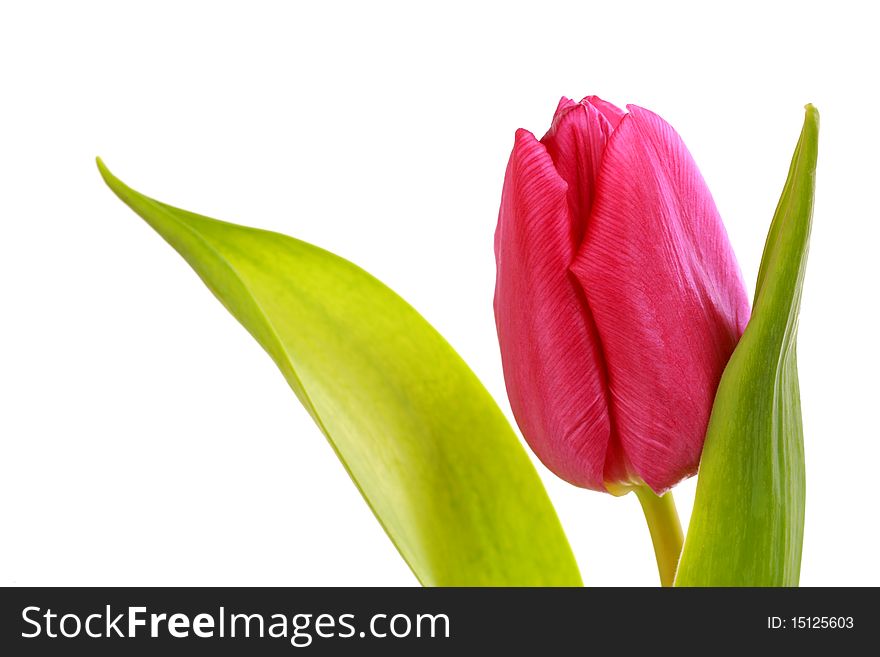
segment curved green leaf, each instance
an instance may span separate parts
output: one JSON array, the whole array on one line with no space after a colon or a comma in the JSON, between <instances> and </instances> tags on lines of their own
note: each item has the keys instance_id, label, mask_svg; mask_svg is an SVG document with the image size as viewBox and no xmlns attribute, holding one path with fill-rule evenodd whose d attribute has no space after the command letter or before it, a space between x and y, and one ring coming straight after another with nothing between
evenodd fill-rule
<instances>
[{"instance_id":1,"label":"curved green leaf","mask_svg":"<svg viewBox=\"0 0 880 657\"><path fill-rule=\"evenodd\" d=\"M99 170L108 186L183 256L209 288L273 358L298 397L328 439L384 529L423 585L581 585L579 572L555 512L531 462L495 402L460 357L416 311L386 286L353 264L326 251L281 234L221 222L172 207L143 196L116 179L98 159Z\"/></svg>"},{"instance_id":2,"label":"curved green leaf","mask_svg":"<svg viewBox=\"0 0 880 657\"><path fill-rule=\"evenodd\" d=\"M677 586L796 586L799 580L805 504L804 454L796 357L796 339L801 295L812 218L819 122L818 111L808 104L803 128L790 168L789 175L770 228L761 263L752 316L744 334L724 372L715 399L701 461L694 507L676 578Z\"/></svg>"}]
</instances>

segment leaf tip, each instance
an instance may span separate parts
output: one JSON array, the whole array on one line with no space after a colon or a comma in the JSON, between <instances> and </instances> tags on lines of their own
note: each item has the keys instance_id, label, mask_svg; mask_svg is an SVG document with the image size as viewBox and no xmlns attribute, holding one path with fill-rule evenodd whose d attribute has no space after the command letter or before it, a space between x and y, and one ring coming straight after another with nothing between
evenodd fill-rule
<instances>
[{"instance_id":1,"label":"leaf tip","mask_svg":"<svg viewBox=\"0 0 880 657\"><path fill-rule=\"evenodd\" d=\"M109 187L115 191L120 182L110 171L106 166L100 156L96 156L96 165L104 181Z\"/></svg>"},{"instance_id":2,"label":"leaf tip","mask_svg":"<svg viewBox=\"0 0 880 657\"><path fill-rule=\"evenodd\" d=\"M805 112L804 126L803 131L815 139L818 135L820 117L818 109L811 103L807 103L804 108Z\"/></svg>"},{"instance_id":3,"label":"leaf tip","mask_svg":"<svg viewBox=\"0 0 880 657\"><path fill-rule=\"evenodd\" d=\"M96 164L101 176L105 183L116 196L128 205L131 206L133 200L143 196L133 190L120 180L106 167L99 155L96 159ZM132 206L133 209L137 210Z\"/></svg>"}]
</instances>

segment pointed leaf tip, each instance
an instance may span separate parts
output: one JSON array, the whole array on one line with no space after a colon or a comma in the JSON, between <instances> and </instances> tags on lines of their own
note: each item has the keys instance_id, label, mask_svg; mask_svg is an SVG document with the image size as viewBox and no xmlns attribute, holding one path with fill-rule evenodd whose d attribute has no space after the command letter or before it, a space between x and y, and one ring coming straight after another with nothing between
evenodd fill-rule
<instances>
[{"instance_id":1,"label":"pointed leaf tip","mask_svg":"<svg viewBox=\"0 0 880 657\"><path fill-rule=\"evenodd\" d=\"M106 181L111 180L115 178L106 166L100 156L97 156L95 159L97 167L102 177Z\"/></svg>"}]
</instances>

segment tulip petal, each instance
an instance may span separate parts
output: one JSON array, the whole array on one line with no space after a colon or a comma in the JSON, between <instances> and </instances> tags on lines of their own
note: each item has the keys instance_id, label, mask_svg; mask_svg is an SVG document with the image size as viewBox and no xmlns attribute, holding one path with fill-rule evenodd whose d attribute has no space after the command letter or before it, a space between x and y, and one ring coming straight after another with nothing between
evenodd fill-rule
<instances>
[{"instance_id":1,"label":"tulip petal","mask_svg":"<svg viewBox=\"0 0 880 657\"><path fill-rule=\"evenodd\" d=\"M572 268L583 287L600 336L607 369L611 403L610 412L616 435L633 470L658 494L696 472L714 395L722 372L748 320L748 303L738 266L715 204L689 152L676 132L656 114L631 105L629 113L621 119L607 146L597 181L596 196L584 240Z\"/></svg>"},{"instance_id":2,"label":"tulip petal","mask_svg":"<svg viewBox=\"0 0 880 657\"><path fill-rule=\"evenodd\" d=\"M609 123L613 129L616 129L626 112L613 104L596 96L587 96L582 102L589 104L599 111Z\"/></svg>"},{"instance_id":3,"label":"tulip petal","mask_svg":"<svg viewBox=\"0 0 880 657\"><path fill-rule=\"evenodd\" d=\"M563 98L560 102L550 129L541 140L551 157L556 171L568 185L567 198L572 219L573 239L576 245L581 243L588 218L592 207L596 181L603 153L613 129L611 125L597 109L588 103L579 103Z\"/></svg>"},{"instance_id":4,"label":"tulip petal","mask_svg":"<svg viewBox=\"0 0 880 657\"><path fill-rule=\"evenodd\" d=\"M494 308L508 395L515 416L525 438L542 461L559 476L576 485L604 491L603 467L610 434L604 370L595 328L584 301L582 289L568 270L577 248L567 196L567 184L557 172L546 148L527 131L520 130L507 168L495 241L497 272Z\"/></svg>"}]
</instances>

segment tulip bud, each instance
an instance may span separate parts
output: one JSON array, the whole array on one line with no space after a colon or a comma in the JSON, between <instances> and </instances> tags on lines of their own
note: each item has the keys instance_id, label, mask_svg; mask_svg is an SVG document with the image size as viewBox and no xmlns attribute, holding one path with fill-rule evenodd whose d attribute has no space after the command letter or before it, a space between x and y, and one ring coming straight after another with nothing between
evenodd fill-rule
<instances>
[{"instance_id":1,"label":"tulip bud","mask_svg":"<svg viewBox=\"0 0 880 657\"><path fill-rule=\"evenodd\" d=\"M631 104L626 112L593 96L578 103L563 98L548 132L539 142L529 131L518 130L505 178L495 242L497 273L494 307L506 385L514 416L527 442L546 466L568 482L589 489L622 493L630 486L646 484L659 494L696 472L719 378L748 320L749 308L741 274L713 199L681 138L661 117Z\"/></svg>"}]
</instances>

